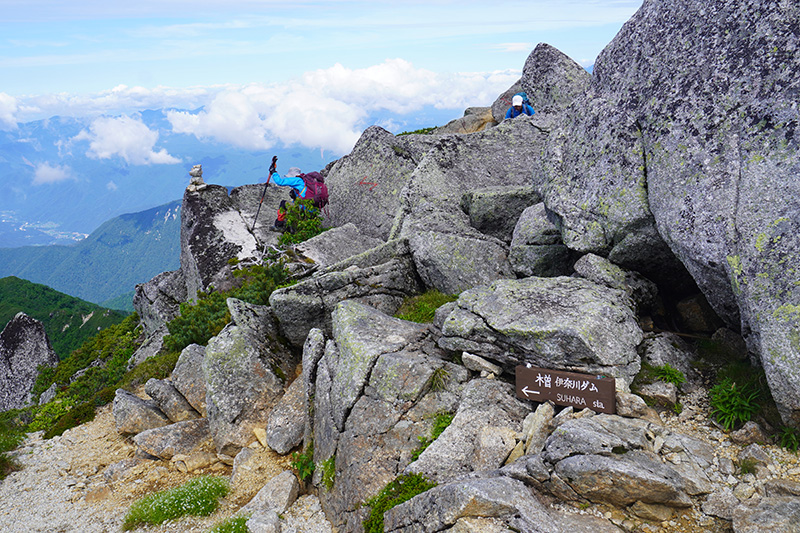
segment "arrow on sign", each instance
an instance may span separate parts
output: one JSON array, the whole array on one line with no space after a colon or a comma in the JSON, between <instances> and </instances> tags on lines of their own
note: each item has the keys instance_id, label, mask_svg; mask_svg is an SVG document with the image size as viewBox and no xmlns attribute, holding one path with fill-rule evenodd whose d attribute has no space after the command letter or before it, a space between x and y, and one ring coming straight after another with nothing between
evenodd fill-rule
<instances>
[{"instance_id":1,"label":"arrow on sign","mask_svg":"<svg viewBox=\"0 0 800 533\"><path fill-rule=\"evenodd\" d=\"M527 388L529 387L525 386L522 390L522 391L525 395L527 398L530 394L530 393L538 395L541 394L540 391L535 391Z\"/></svg>"}]
</instances>

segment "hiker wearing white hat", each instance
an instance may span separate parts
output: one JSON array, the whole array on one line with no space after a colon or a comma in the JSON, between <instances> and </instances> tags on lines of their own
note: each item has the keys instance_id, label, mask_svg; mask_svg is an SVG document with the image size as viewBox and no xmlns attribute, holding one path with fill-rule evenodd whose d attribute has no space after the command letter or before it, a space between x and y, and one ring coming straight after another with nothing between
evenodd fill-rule
<instances>
[{"instance_id":1,"label":"hiker wearing white hat","mask_svg":"<svg viewBox=\"0 0 800 533\"><path fill-rule=\"evenodd\" d=\"M508 110L505 116L505 119L512 119L522 114L530 116L536 113L531 106L526 102L527 98L523 93L516 93L512 99L512 105Z\"/></svg>"}]
</instances>

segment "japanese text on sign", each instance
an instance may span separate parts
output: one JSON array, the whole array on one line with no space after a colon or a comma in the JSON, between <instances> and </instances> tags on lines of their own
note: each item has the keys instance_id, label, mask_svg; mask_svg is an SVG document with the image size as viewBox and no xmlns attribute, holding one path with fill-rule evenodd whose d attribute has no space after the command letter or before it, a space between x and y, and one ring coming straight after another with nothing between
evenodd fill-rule
<instances>
[{"instance_id":1,"label":"japanese text on sign","mask_svg":"<svg viewBox=\"0 0 800 533\"><path fill-rule=\"evenodd\" d=\"M516 366L516 381L517 397L540 402L551 401L557 405L572 406L579 409L588 408L599 412L610 413L616 413L616 394L614 378L602 376L595 376L563 371L522 366Z\"/></svg>"}]
</instances>

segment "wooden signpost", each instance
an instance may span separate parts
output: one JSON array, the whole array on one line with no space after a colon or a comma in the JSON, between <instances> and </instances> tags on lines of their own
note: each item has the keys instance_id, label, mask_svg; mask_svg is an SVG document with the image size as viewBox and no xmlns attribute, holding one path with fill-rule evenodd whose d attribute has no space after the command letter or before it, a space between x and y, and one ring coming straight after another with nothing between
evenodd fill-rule
<instances>
[{"instance_id":1,"label":"wooden signpost","mask_svg":"<svg viewBox=\"0 0 800 533\"><path fill-rule=\"evenodd\" d=\"M588 408L597 412L614 414L616 410L616 398L615 379L610 377L598 376L562 371L523 366L516 366L516 394L518 398L542 402L550 400L556 405L569 406L579 409Z\"/></svg>"}]
</instances>

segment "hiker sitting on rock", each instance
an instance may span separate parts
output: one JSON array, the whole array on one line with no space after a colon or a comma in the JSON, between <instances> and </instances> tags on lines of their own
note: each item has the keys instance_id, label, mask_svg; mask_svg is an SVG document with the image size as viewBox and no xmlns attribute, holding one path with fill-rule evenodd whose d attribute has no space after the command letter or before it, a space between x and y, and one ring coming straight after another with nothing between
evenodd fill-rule
<instances>
[{"instance_id":1,"label":"hiker sitting on rock","mask_svg":"<svg viewBox=\"0 0 800 533\"><path fill-rule=\"evenodd\" d=\"M524 102L523 97L519 94L515 94L512 99L512 106L508 110L505 116L505 119L512 119L522 114L530 116L536 113L531 106Z\"/></svg>"}]
</instances>

